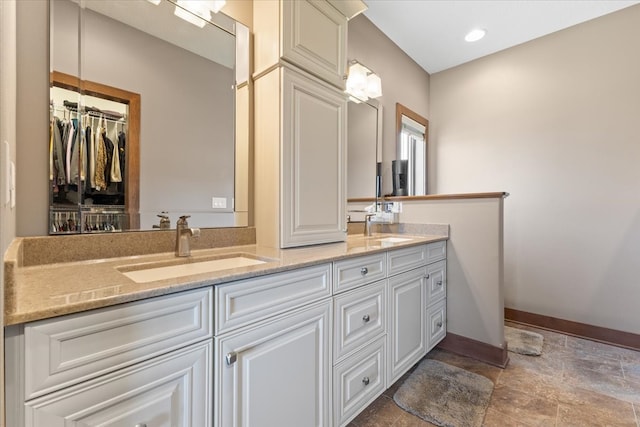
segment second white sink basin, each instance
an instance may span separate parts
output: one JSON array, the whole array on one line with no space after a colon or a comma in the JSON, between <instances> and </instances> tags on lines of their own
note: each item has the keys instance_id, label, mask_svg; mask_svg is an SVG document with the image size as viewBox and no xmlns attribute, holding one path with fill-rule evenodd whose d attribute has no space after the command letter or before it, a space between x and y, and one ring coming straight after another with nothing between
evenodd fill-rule
<instances>
[{"instance_id":1,"label":"second white sink basin","mask_svg":"<svg viewBox=\"0 0 640 427\"><path fill-rule=\"evenodd\" d=\"M118 268L120 272L137 283L144 283L199 274L219 271L236 268L262 264L268 261L244 255L232 255L232 256L196 259L186 258L173 261L144 264L140 264L132 266L125 266Z\"/></svg>"}]
</instances>

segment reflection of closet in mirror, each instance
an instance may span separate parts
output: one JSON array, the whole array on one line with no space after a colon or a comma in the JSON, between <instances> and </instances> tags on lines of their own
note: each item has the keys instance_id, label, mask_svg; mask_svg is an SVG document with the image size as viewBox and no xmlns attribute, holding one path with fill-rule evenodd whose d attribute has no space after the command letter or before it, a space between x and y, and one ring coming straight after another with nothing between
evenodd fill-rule
<instances>
[{"instance_id":1,"label":"reflection of closet in mirror","mask_svg":"<svg viewBox=\"0 0 640 427\"><path fill-rule=\"evenodd\" d=\"M372 200L378 196L377 173L377 163L381 161L381 146L382 106L375 100L357 103L352 101L348 103L348 129L347 180L347 196L348 202L352 202Z\"/></svg>"},{"instance_id":2,"label":"reflection of closet in mirror","mask_svg":"<svg viewBox=\"0 0 640 427\"><path fill-rule=\"evenodd\" d=\"M427 148L428 120L404 106L398 103L396 109L397 155L394 167L392 168L394 188L394 195L401 195L414 196L427 194Z\"/></svg>"},{"instance_id":3,"label":"reflection of closet in mirror","mask_svg":"<svg viewBox=\"0 0 640 427\"><path fill-rule=\"evenodd\" d=\"M131 230L151 230L158 222L158 214L166 210L173 225L180 215L191 214L190 225L197 227L213 227L247 225L248 205L248 114L249 86L242 73L248 76L248 61L236 62L248 57L248 29L220 12L211 18L214 23L201 28L175 16L175 3L163 0L159 2L110 0L92 1L57 0L50 2L51 69L140 94L145 103L140 117L139 194L138 225L131 224ZM235 124L241 125L244 152L235 153ZM240 194L236 193L235 172L241 177ZM243 224L236 214L236 209L245 215ZM239 32L247 35L244 39L235 36ZM237 171L236 163L245 169ZM236 122L236 107L240 115Z\"/></svg>"},{"instance_id":4,"label":"reflection of closet in mirror","mask_svg":"<svg viewBox=\"0 0 640 427\"><path fill-rule=\"evenodd\" d=\"M140 95L131 92L88 81L82 81L73 76L53 71L51 75L50 104L50 139L49 143L50 197L49 234L76 233L89 233L125 230L138 225L139 185L139 137Z\"/></svg>"}]
</instances>

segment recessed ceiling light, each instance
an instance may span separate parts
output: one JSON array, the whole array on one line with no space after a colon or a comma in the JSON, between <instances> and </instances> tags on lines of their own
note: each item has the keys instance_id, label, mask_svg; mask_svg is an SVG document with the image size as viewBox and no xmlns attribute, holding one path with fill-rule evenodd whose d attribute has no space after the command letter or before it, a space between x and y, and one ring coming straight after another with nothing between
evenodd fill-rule
<instances>
[{"instance_id":1,"label":"recessed ceiling light","mask_svg":"<svg viewBox=\"0 0 640 427\"><path fill-rule=\"evenodd\" d=\"M470 42L474 42L479 40L483 38L486 34L486 30L482 29L475 29L471 31L465 36L465 41Z\"/></svg>"}]
</instances>

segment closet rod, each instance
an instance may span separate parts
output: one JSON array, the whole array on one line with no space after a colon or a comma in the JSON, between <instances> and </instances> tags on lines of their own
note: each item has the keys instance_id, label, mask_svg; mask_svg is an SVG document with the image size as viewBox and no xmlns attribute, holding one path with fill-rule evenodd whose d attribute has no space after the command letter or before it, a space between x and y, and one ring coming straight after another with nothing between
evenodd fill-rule
<instances>
[{"instance_id":1,"label":"closet rod","mask_svg":"<svg viewBox=\"0 0 640 427\"><path fill-rule=\"evenodd\" d=\"M102 119L115 123L126 124L127 120L126 116L120 119L115 119L111 118L103 113L93 112L95 113L89 112L80 113L76 111L62 107L53 107L53 112L63 113L70 112L68 113L79 115L86 116L91 118Z\"/></svg>"}]
</instances>

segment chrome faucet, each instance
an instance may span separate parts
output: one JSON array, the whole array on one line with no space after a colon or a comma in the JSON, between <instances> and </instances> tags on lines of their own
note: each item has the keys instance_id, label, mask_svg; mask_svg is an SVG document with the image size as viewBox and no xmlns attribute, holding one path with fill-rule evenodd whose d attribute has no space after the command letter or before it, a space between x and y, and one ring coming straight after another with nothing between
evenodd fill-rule
<instances>
[{"instance_id":1,"label":"chrome faucet","mask_svg":"<svg viewBox=\"0 0 640 427\"><path fill-rule=\"evenodd\" d=\"M164 211L157 215L160 219L159 225L155 224L151 227L154 228L165 229L169 229L170 227L170 221L166 211Z\"/></svg>"},{"instance_id":2,"label":"chrome faucet","mask_svg":"<svg viewBox=\"0 0 640 427\"><path fill-rule=\"evenodd\" d=\"M365 215L365 220L364 235L367 236L371 236L372 234L371 230L372 222L373 217L375 217L375 213L369 213Z\"/></svg>"},{"instance_id":3,"label":"chrome faucet","mask_svg":"<svg viewBox=\"0 0 640 427\"><path fill-rule=\"evenodd\" d=\"M189 228L187 220L190 216L181 216L177 222L176 230L177 232L176 236L175 255L179 257L185 257L190 256L190 237L198 238L200 235L200 228Z\"/></svg>"}]
</instances>

